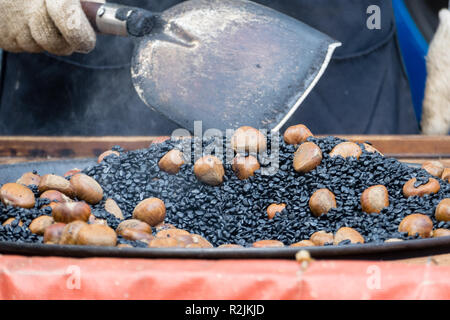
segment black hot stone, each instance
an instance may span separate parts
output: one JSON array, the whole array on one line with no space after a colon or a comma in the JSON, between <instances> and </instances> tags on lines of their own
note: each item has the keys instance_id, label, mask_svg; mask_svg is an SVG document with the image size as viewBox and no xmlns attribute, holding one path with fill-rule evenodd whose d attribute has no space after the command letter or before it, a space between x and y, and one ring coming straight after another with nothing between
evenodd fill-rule
<instances>
[{"instance_id":1,"label":"black hot stone","mask_svg":"<svg viewBox=\"0 0 450 320\"><path fill-rule=\"evenodd\" d=\"M119 157L109 157L107 161L84 169L83 173L90 175L103 187L105 197L99 204L92 206L92 212L98 218L107 220L109 226L115 229L121 221L104 210L104 201L108 198L114 199L122 210L125 219L131 218L134 207L142 200L149 197L157 197L164 201L167 207L165 222L203 236L215 246L227 243L234 243L250 247L254 241L266 239L280 240L286 245L307 239L316 231L336 232L339 228L345 226L354 228L364 236L366 243L381 243L390 238L415 239L398 231L398 226L404 217L413 213L423 213L431 218L435 227L449 228L449 223L439 223L435 220L434 211L441 199L450 197L450 185L440 179L441 188L439 192L422 198L418 197L405 198L402 193L402 186L413 177L418 177L418 181L427 181L431 175L421 169L410 167L396 160L363 150L359 160L339 157L330 158L329 153L337 144L346 141L335 137L316 138L311 136L308 140L317 144L323 152L323 160L316 169L306 174L299 174L293 170L292 164L295 146L285 144L281 137L278 169L273 176L263 175L261 170L248 180L242 181L237 178L229 164L225 164L226 178L221 186L213 187L200 183L193 173L194 153L196 144L210 147L214 140L193 140L190 144L192 152L191 163L183 166L178 174L171 175L159 170L158 163L159 159L178 145L179 141L171 140L152 145L146 149L127 152L117 146L111 149L121 152ZM7 207L0 203L0 222L18 217L24 224L21 232L10 227L0 227L0 241L42 242L42 238L31 234L27 228L33 219L44 214L51 214L51 208L39 209L45 202L38 200L34 209L26 209ZM365 189L376 184L384 184L389 192L390 206L378 214L366 214L361 211L360 196ZM313 192L320 188L327 188L335 194L338 207L317 219L310 211L308 201ZM286 209L276 215L272 220L268 220L266 209L272 203L286 203ZM119 237L119 243L128 243L135 247L146 247L145 243L125 240ZM263 168L268 166L267 160L258 156ZM267 145L271 146L270 139Z\"/></svg>"},{"instance_id":2,"label":"black hot stone","mask_svg":"<svg viewBox=\"0 0 450 320\"><path fill-rule=\"evenodd\" d=\"M429 177L416 177L416 182L414 184L414 188L417 188L428 183L429 181Z\"/></svg>"}]
</instances>

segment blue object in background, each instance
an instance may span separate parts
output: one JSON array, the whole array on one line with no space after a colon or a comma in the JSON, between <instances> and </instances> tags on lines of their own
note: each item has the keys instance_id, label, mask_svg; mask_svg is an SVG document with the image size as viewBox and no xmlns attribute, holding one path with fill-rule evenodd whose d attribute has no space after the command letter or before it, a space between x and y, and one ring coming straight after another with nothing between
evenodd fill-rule
<instances>
[{"instance_id":1,"label":"blue object in background","mask_svg":"<svg viewBox=\"0 0 450 320\"><path fill-rule=\"evenodd\" d=\"M392 0L396 20L399 43L409 80L415 112L417 119L420 123L422 112L422 106L424 95L426 79L426 64L425 60L428 50L428 44L415 23L408 10L403 0Z\"/></svg>"}]
</instances>

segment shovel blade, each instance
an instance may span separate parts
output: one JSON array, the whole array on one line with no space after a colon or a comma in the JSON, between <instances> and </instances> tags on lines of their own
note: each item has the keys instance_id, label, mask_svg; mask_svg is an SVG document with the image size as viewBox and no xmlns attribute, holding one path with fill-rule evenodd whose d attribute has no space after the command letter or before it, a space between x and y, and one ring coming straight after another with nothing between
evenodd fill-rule
<instances>
[{"instance_id":1,"label":"shovel blade","mask_svg":"<svg viewBox=\"0 0 450 320\"><path fill-rule=\"evenodd\" d=\"M278 130L291 116L310 92L325 70L335 48L341 44L326 35L292 18L264 6L245 0L189 0L173 7L163 13L162 18L166 23L139 43L136 49L132 65L132 77L137 92L146 104L192 132L195 121L201 120L204 129L233 129L246 125L261 129Z\"/></svg>"}]
</instances>

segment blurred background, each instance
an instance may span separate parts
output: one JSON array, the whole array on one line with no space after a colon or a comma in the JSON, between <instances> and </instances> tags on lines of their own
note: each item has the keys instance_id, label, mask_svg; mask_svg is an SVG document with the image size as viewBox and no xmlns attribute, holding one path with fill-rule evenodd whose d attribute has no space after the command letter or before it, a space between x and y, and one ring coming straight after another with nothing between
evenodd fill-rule
<instances>
[{"instance_id":1,"label":"blurred background","mask_svg":"<svg viewBox=\"0 0 450 320\"><path fill-rule=\"evenodd\" d=\"M426 78L426 65L425 58L427 54L429 44L439 24L438 14L440 9L448 7L450 1L446 0L393 0L393 5L396 19L399 41L410 84L414 107L418 121L420 122L422 113L422 104L424 93Z\"/></svg>"},{"instance_id":2,"label":"blurred background","mask_svg":"<svg viewBox=\"0 0 450 320\"><path fill-rule=\"evenodd\" d=\"M399 43L410 86L415 115L419 124L422 117L422 108L427 74L425 57L427 56L429 45L439 25L438 12L449 5L449 0L392 0L396 20ZM30 110L37 109L32 112L25 114L21 114L21 117L30 117L37 121L37 115L42 111L37 107L33 107L40 98L35 95L24 95L25 103L31 105ZM82 109L87 106L81 104L72 108L66 107L53 111L66 116L68 120L78 119L73 114L88 112ZM28 130L23 128L11 130L11 126L3 130L0 122L0 134L24 134L47 135L40 132L39 126ZM112 59L114 65L121 65L128 62L132 48L131 42L124 59L122 55L108 56L108 59ZM110 123L103 124L92 122L86 122L86 127L82 131L93 135L89 128L95 126L100 132L109 130ZM115 114L121 111L117 117L126 119L127 108L118 110L112 107L109 114L105 115L105 118L114 118ZM142 117L154 122L144 124L149 127L157 127L157 123L161 121L161 117L153 116L151 117ZM7 69L4 61L0 65L0 92ZM94 51L88 58L78 54L78 59L92 59L103 64L102 56L97 57ZM103 45L112 47L122 44L123 39L114 38ZM58 135L65 132L67 122L63 121L54 130ZM130 84L130 88L123 92L131 92L136 105L141 103ZM14 105L5 111L10 118L14 118ZM123 94L119 103L124 105L131 97ZM177 0L166 0L161 2L166 7L179 1ZM128 134L137 134L138 130L132 130L139 125L135 122ZM114 78L108 77L109 87L113 87ZM38 59L34 56L27 55L25 60ZM6 101L3 105L10 106L17 102L10 103ZM174 124L169 132L178 127ZM66 58L52 57L58 60L63 60ZM0 61L2 61L2 53L0 49ZM106 90L106 95L110 96L110 91ZM77 135L71 130L69 135ZM72 72L73 76L76 77L76 72ZM128 74L128 69L122 72ZM52 81L49 77L46 82ZM12 72L17 73L13 67ZM59 78L53 80L59 82Z\"/></svg>"}]
</instances>

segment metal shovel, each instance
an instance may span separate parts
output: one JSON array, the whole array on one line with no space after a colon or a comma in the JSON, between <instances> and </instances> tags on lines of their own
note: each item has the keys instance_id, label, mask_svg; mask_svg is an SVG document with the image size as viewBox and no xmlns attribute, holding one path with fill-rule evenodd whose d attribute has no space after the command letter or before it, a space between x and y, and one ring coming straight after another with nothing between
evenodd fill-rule
<instances>
[{"instance_id":1,"label":"metal shovel","mask_svg":"<svg viewBox=\"0 0 450 320\"><path fill-rule=\"evenodd\" d=\"M340 43L299 21L264 6L246 0L190 0L181 3L161 13L153 13L140 9L108 4L82 2L83 8L91 23L98 32L123 36L132 35L137 41L132 61L131 74L136 91L145 103L188 130L193 131L194 121L201 120L204 129L216 128L221 130L232 129L245 125L277 131L292 115L310 92L324 72L335 49Z\"/></svg>"}]
</instances>

